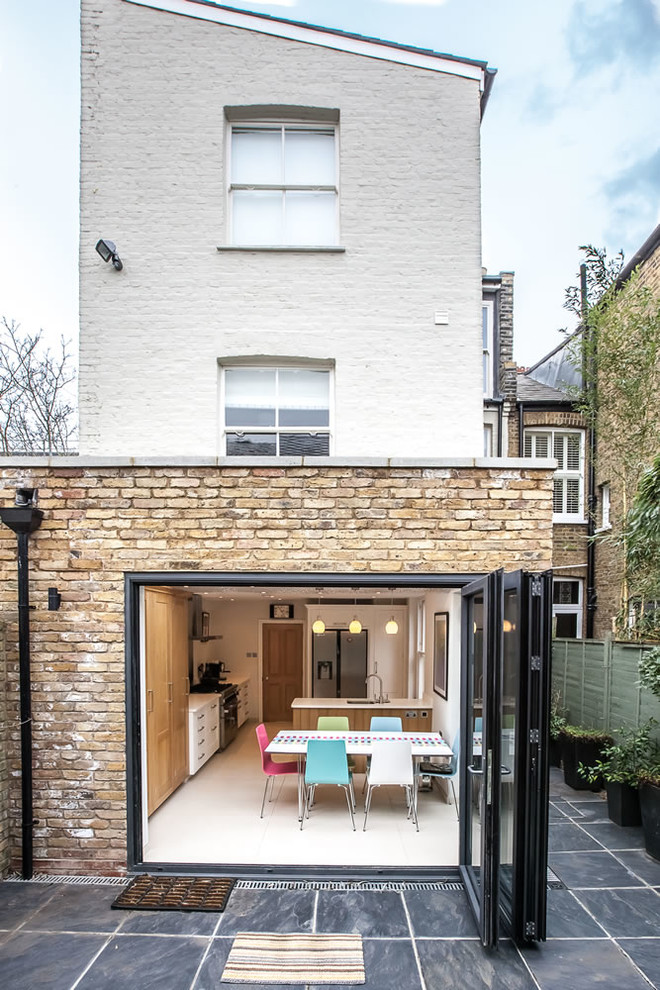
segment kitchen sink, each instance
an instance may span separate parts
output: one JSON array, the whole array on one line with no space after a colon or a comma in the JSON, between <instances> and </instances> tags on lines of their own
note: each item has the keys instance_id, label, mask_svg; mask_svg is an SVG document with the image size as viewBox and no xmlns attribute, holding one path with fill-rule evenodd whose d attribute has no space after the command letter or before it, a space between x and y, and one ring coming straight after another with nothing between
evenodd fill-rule
<instances>
[{"instance_id":1,"label":"kitchen sink","mask_svg":"<svg viewBox=\"0 0 660 990\"><path fill-rule=\"evenodd\" d=\"M347 704L372 705L380 705L389 703L389 698L385 700L381 701L377 701L373 699L358 698L356 699L345 699Z\"/></svg>"}]
</instances>

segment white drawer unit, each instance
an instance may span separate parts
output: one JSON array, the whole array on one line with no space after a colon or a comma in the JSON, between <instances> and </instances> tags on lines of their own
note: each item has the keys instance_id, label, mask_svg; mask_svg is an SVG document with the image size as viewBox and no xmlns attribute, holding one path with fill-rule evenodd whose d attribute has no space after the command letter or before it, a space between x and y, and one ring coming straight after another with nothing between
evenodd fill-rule
<instances>
[{"instance_id":1,"label":"white drawer unit","mask_svg":"<svg viewBox=\"0 0 660 990\"><path fill-rule=\"evenodd\" d=\"M238 692L238 727L244 724L248 717L249 713L249 679L238 679L235 681Z\"/></svg>"},{"instance_id":2,"label":"white drawer unit","mask_svg":"<svg viewBox=\"0 0 660 990\"><path fill-rule=\"evenodd\" d=\"M189 771L191 775L195 774L219 748L219 699L217 694L194 694L189 696Z\"/></svg>"}]
</instances>

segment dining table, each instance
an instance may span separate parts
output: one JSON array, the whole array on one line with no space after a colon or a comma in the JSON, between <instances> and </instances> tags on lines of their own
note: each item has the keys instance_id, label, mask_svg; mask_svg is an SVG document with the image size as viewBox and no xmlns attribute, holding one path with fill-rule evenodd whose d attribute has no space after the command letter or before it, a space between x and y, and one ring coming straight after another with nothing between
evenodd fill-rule
<instances>
[{"instance_id":1,"label":"dining table","mask_svg":"<svg viewBox=\"0 0 660 990\"><path fill-rule=\"evenodd\" d=\"M341 740L345 742L347 755L370 756L373 752L374 743L405 740L410 741L413 761L433 757L452 758L452 750L440 732L371 731L339 730L280 730L265 749L271 755L296 755L298 770L298 821L302 821L304 806L304 765L308 741L312 739L327 740Z\"/></svg>"}]
</instances>

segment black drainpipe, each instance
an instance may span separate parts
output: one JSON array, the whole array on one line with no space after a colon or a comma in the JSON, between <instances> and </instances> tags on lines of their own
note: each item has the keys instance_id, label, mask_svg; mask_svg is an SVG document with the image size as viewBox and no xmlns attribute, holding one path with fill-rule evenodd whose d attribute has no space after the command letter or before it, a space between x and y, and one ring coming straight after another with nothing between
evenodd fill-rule
<instances>
[{"instance_id":1,"label":"black drainpipe","mask_svg":"<svg viewBox=\"0 0 660 990\"><path fill-rule=\"evenodd\" d=\"M40 526L44 513L35 507L37 489L17 489L16 507L0 509L0 520L17 534L18 578L19 683L20 695L22 817L22 875L25 880L31 879L33 874L33 829L35 822L33 816L32 770L32 727L30 665L29 579L28 538Z\"/></svg>"},{"instance_id":2,"label":"black drainpipe","mask_svg":"<svg viewBox=\"0 0 660 990\"><path fill-rule=\"evenodd\" d=\"M595 408L597 400L595 375L596 367L592 335L588 320L587 278L586 265L582 264L580 268L580 284L583 332L586 345L586 355L583 359L583 385L591 394L591 413L588 431L588 453L589 463L587 477L587 560L586 587L586 639L593 639L595 614L597 607L597 597L595 583L595 568L596 548L594 536L595 532L595 516L597 503L596 488L596 465L597 443L595 423Z\"/></svg>"}]
</instances>

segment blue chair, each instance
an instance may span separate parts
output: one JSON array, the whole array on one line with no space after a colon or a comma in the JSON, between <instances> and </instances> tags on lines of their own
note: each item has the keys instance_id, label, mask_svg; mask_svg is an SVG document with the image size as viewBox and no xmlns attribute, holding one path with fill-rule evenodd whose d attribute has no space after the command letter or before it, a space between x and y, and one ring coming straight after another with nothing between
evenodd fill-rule
<instances>
[{"instance_id":1,"label":"blue chair","mask_svg":"<svg viewBox=\"0 0 660 990\"><path fill-rule=\"evenodd\" d=\"M451 787L457 818L459 818L459 813L454 784L454 778L457 774L458 769L460 734L457 730L452 747L452 757L449 765L441 765L433 763L429 761L421 761L416 768L416 773L418 780L420 776L427 776L433 778L443 778L449 781Z\"/></svg>"},{"instance_id":2,"label":"blue chair","mask_svg":"<svg viewBox=\"0 0 660 990\"><path fill-rule=\"evenodd\" d=\"M308 739L305 772L306 798L304 813L300 823L301 831L305 816L309 818L309 812L314 799L316 786L320 784L330 784L342 787L345 791L353 830L355 831L354 812L354 799L352 779L348 766L345 741L341 740Z\"/></svg>"},{"instance_id":3,"label":"blue chair","mask_svg":"<svg viewBox=\"0 0 660 990\"><path fill-rule=\"evenodd\" d=\"M395 731L402 732L402 721L401 717L373 716L370 722L370 731Z\"/></svg>"}]
</instances>

